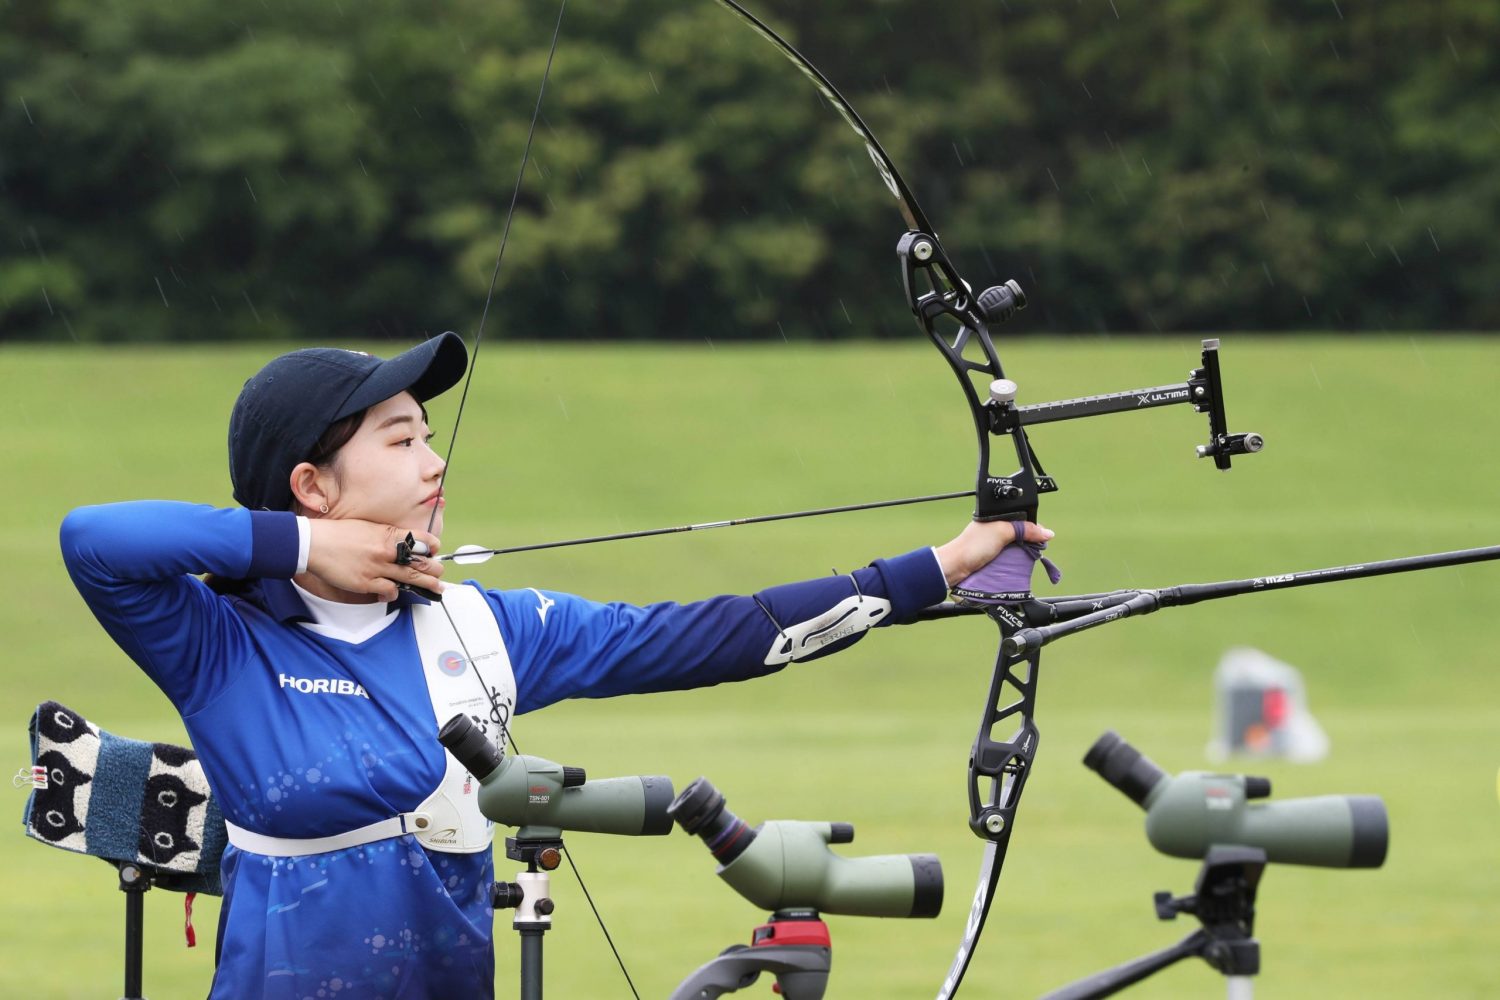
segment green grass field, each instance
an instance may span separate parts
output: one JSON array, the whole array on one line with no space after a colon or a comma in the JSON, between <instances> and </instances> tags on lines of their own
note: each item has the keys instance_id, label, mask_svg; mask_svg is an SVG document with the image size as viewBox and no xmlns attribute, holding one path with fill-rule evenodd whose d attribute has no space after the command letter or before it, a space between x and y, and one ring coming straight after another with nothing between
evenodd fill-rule
<instances>
[{"instance_id":1,"label":"green grass field","mask_svg":"<svg viewBox=\"0 0 1500 1000\"><path fill-rule=\"evenodd\" d=\"M1093 738L1113 726L1171 771L1206 766L1213 668L1226 648L1250 644L1299 666L1333 751L1319 766L1259 765L1283 796L1362 791L1384 796L1394 829L1388 864L1375 873L1272 867L1259 896L1265 997L1476 997L1500 994L1500 811L1495 782L1500 760L1500 565L1490 564L1225 601L1111 626L1050 647L1043 663L1039 716L1043 740L995 907L965 988L969 997L1027 997L1177 939L1189 928L1155 922L1150 893L1189 891L1197 866L1156 855L1143 839L1139 811L1078 763ZM1437 337L1276 339L1227 336L1224 357L1232 429L1261 431L1268 448L1224 475L1192 457L1207 422L1182 407L1039 428L1033 444L1063 489L1044 508L1067 593L1247 576L1500 542L1500 458L1495 439L1500 340ZM504 544L964 488L973 484L973 431L952 377L930 346L554 347L486 345L449 480L448 543ZM944 861L949 896L940 919L918 922L831 918L836 950L830 997L911 998L932 995L960 936L981 845L965 827L964 770L997 641L988 622L968 620L881 631L845 654L745 686L560 706L520 721L525 750L606 773L707 774L745 817L850 820L860 853L935 851ZM4 746L13 770L28 763L24 727L35 703L54 697L122 736L180 740L183 729L166 701L106 638L72 590L56 550L57 523L75 505L146 496L229 503L223 436L237 387L276 348L0 350L6 434L3 542L13 576L3 611ZM640 602L742 592L946 540L968 517L957 502L545 553L486 564L477 574L489 587L538 586ZM718 882L702 845L680 834L644 842L577 835L570 844L643 996L664 997L690 969L746 935L762 915ZM0 997L118 997L123 903L108 866L31 842L13 822L0 878ZM1177 381L1197 360L1195 339L1026 341L1006 354L1024 402ZM200 948L182 948L180 895L155 891L147 900L146 993L160 999L203 995L211 974L216 900L199 899ZM553 997L628 996L575 883L560 876L547 967ZM1200 963L1172 970L1134 991L1137 997L1222 996L1219 979ZM505 917L497 925L499 994L513 997L518 949ZM450 425L457 393L432 408L441 441Z\"/></svg>"}]
</instances>

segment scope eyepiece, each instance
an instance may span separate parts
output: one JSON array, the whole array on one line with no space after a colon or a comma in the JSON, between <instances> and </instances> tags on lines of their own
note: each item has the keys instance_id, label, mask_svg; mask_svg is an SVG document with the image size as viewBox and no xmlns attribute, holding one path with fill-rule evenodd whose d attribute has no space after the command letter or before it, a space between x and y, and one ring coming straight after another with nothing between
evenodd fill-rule
<instances>
[{"instance_id":1,"label":"scope eyepiece","mask_svg":"<svg viewBox=\"0 0 1500 1000\"><path fill-rule=\"evenodd\" d=\"M485 735L469 716L457 713L439 729L438 740L474 777L482 781L492 773L502 760L502 753Z\"/></svg>"},{"instance_id":2,"label":"scope eyepiece","mask_svg":"<svg viewBox=\"0 0 1500 1000\"><path fill-rule=\"evenodd\" d=\"M1098 738L1084 756L1083 763L1096 772L1110 784L1144 809L1148 795L1166 776L1166 772L1132 746L1115 731L1109 730Z\"/></svg>"},{"instance_id":3,"label":"scope eyepiece","mask_svg":"<svg viewBox=\"0 0 1500 1000\"><path fill-rule=\"evenodd\" d=\"M740 856L755 840L756 832L725 807L725 797L704 777L698 777L666 808L667 814L686 832L700 837L720 864L726 866Z\"/></svg>"}]
</instances>

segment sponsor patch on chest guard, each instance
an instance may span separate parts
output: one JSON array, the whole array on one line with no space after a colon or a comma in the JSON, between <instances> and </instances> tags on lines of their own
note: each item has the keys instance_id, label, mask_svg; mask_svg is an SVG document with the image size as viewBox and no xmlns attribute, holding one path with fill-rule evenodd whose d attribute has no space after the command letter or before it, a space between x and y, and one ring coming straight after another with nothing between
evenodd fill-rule
<instances>
[{"instance_id":1,"label":"sponsor patch on chest guard","mask_svg":"<svg viewBox=\"0 0 1500 1000\"><path fill-rule=\"evenodd\" d=\"M328 694L363 697L369 701L369 697L362 685L347 679L318 678L314 679L292 677L285 674L279 674L280 688L289 689L304 694Z\"/></svg>"}]
</instances>

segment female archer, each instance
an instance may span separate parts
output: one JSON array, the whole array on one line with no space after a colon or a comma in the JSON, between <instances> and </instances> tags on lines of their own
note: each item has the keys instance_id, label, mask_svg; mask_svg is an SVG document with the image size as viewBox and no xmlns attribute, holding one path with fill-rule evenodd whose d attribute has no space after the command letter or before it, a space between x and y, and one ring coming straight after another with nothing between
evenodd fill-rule
<instances>
[{"instance_id":1,"label":"female archer","mask_svg":"<svg viewBox=\"0 0 1500 1000\"><path fill-rule=\"evenodd\" d=\"M237 509L219 509L163 500L78 508L61 525L62 552L76 587L111 637L164 692L180 712L226 820L230 843L220 863L224 888L212 998L492 997L491 826L477 810L473 784L436 741L437 726L458 711L473 715L499 744L511 718L564 699L684 689L772 674L787 663L847 648L870 628L899 621L945 597L949 587L990 563L1017 534L1011 523L970 524L949 543L881 560L855 572L689 604L602 604L561 593L446 584L437 558L443 526L442 459L431 449L424 403L459 381L468 361L461 339L448 333L387 360L337 349L300 350L274 359L246 383L230 416L229 463ZM402 559L397 548L411 534L427 554ZM1052 532L1025 524L1024 540L1041 544ZM854 628L828 630L846 618Z\"/></svg>"}]
</instances>

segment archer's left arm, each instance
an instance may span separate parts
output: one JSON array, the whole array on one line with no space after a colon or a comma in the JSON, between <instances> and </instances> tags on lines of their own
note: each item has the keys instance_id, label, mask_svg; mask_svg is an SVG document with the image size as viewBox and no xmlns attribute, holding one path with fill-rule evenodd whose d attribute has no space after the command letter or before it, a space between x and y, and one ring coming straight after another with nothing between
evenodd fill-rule
<instances>
[{"instance_id":1,"label":"archer's left arm","mask_svg":"<svg viewBox=\"0 0 1500 1000\"><path fill-rule=\"evenodd\" d=\"M750 596L724 596L690 604L661 603L641 607L618 603L602 604L565 594L532 590L486 592L497 614L516 676L519 713L572 697L596 697L695 688L770 674L793 662L816 658L852 645L871 628L895 622L945 598L948 589L943 570L933 550L925 548L845 574L772 587Z\"/></svg>"}]
</instances>

